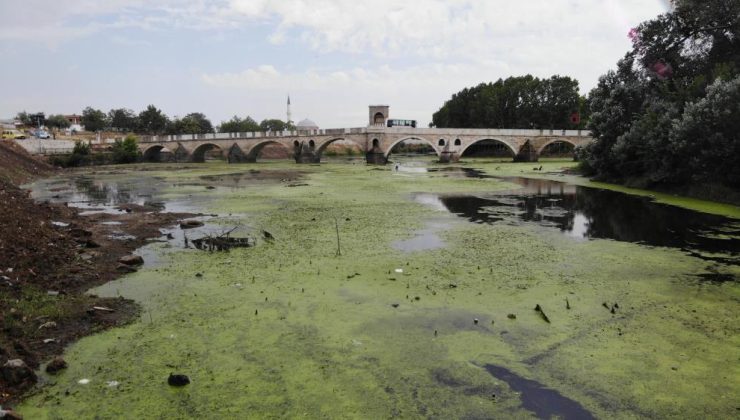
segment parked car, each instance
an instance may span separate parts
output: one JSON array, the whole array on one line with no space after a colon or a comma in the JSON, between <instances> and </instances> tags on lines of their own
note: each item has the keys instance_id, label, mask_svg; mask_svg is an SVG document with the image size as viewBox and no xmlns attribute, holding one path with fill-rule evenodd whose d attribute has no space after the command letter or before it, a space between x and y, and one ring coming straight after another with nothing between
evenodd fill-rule
<instances>
[{"instance_id":1,"label":"parked car","mask_svg":"<svg viewBox=\"0 0 740 420\"><path fill-rule=\"evenodd\" d=\"M26 137L23 133L17 130L13 129L2 130L2 139L25 139Z\"/></svg>"},{"instance_id":2,"label":"parked car","mask_svg":"<svg viewBox=\"0 0 740 420\"><path fill-rule=\"evenodd\" d=\"M35 137L39 138L40 139L48 139L50 138L50 134L47 131L38 129L35 133Z\"/></svg>"}]
</instances>

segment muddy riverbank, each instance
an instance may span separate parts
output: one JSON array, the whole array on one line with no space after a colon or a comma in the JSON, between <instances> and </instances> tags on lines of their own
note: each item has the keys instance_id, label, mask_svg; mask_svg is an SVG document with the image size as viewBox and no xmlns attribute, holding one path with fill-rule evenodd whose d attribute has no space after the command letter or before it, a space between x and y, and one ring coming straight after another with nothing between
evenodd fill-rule
<instances>
[{"instance_id":1,"label":"muddy riverbank","mask_svg":"<svg viewBox=\"0 0 740 420\"><path fill-rule=\"evenodd\" d=\"M138 305L128 298L105 298L84 294L90 288L105 283L137 268L120 265L118 260L145 244L148 239L160 236L159 228L172 224L187 214L162 213L150 207L132 205L121 207L115 212L81 216L81 210L60 203L38 202L16 184L56 173L55 169L10 146L2 145L0 152L0 201L2 208L0 215L0 367L10 360L20 360L31 369L37 369L54 356L61 355L66 347L81 337L115 326L122 325L134 319L139 310ZM19 375L4 372L0 377L0 404L6 407L35 385L35 377L18 368ZM126 240L119 240L115 234L126 235Z\"/></svg>"}]
</instances>

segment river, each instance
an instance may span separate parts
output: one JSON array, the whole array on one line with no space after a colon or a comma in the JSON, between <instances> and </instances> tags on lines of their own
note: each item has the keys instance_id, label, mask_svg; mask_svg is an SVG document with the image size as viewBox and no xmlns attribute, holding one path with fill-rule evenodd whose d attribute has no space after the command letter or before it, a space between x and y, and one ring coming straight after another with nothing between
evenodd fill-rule
<instances>
[{"instance_id":1,"label":"river","mask_svg":"<svg viewBox=\"0 0 740 420\"><path fill-rule=\"evenodd\" d=\"M175 227L163 231L163 237L137 251L147 261L143 269L91 291L101 296L126 296L142 304L142 317L133 324L82 339L65 352L70 368L54 378L41 374L46 384L18 409L28 418L517 418L533 416L541 418L728 418L736 416L740 401L740 310L740 209L734 207L613 188L558 172L567 162L545 162L537 172L529 165L478 161L446 166L424 161L377 167L345 163L300 166L286 162L249 164L135 165L81 171L32 184L34 198L66 202L93 212L128 202L155 204L168 211L202 212L205 226L185 232ZM186 245L194 238L226 232L255 241L256 246L209 253ZM187 374L192 383L180 388L167 386L169 373Z\"/></svg>"}]
</instances>

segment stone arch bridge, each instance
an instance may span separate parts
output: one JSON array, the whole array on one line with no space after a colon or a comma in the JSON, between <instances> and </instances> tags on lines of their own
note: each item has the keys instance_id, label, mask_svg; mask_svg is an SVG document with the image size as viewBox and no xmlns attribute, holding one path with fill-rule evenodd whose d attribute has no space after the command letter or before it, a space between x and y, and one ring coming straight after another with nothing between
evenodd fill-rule
<instances>
[{"instance_id":1,"label":"stone arch bridge","mask_svg":"<svg viewBox=\"0 0 740 420\"><path fill-rule=\"evenodd\" d=\"M297 163L318 163L328 145L340 140L353 143L364 152L368 163L375 164L386 164L393 148L404 140L414 140L429 144L442 162L453 162L458 160L470 146L483 141L497 142L509 149L515 161L537 161L543 150L553 143L567 143L573 146L582 146L592 141L589 131L583 130L542 130L424 128L369 126L369 127L299 131L226 133L158 136L144 136L137 145L147 161L160 161L163 151L169 151L173 160L180 161L203 162L207 152L221 154L230 162L256 162L262 149L268 145L279 145L291 153Z\"/></svg>"}]
</instances>

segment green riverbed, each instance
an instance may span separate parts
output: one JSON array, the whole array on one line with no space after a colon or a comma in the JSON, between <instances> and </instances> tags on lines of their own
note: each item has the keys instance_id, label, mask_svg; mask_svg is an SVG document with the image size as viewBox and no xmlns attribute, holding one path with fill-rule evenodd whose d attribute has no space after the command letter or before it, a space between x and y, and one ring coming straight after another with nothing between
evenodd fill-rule
<instances>
[{"instance_id":1,"label":"green riverbed","mask_svg":"<svg viewBox=\"0 0 740 420\"><path fill-rule=\"evenodd\" d=\"M157 194L162 199L189 202L201 212L221 215L209 221L227 229L238 223L273 234L275 241L259 240L257 247L218 253L181 249L169 244L150 244L144 254L157 262L91 292L133 298L144 306L139 322L80 340L66 351L69 367L17 409L28 418L526 418L536 415L522 403L525 396L483 368L494 364L551 389L599 418L728 418L737 416L740 405L740 286L737 281L713 283L696 280L710 263L675 249L601 239L575 240L555 230L528 224L477 224L411 200L412 193L487 192L512 188L511 184L493 179L456 178L440 173L394 172L392 167L341 164L298 166L286 162L237 165L210 163L174 171L175 165L144 165L93 174L93 178L155 177L165 185ZM205 190L202 175L298 169L305 175L294 183L264 182ZM432 219L446 226L437 233L445 247L404 253L392 246L395 241L411 238ZM472 163L487 173L562 178L532 172L532 164ZM737 207L691 201L691 208L738 217ZM166 385L170 372L187 374L193 383L180 389ZM726 274L740 278L737 264L718 267ZM543 172L563 167L565 162L547 162ZM533 308L539 303L551 321L546 323ZM336 222L339 230L341 256L337 256ZM601 304L618 304L615 314Z\"/></svg>"}]
</instances>

